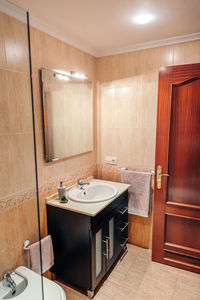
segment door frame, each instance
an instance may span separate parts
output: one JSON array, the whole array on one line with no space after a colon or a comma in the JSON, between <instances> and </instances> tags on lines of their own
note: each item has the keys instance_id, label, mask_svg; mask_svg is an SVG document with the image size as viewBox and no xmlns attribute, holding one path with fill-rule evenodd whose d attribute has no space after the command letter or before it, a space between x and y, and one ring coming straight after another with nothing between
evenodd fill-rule
<instances>
[{"instance_id":1,"label":"door frame","mask_svg":"<svg viewBox=\"0 0 200 300\"><path fill-rule=\"evenodd\" d=\"M167 245L164 240L165 234L165 220L167 215L177 215L188 216L195 219L196 218L200 220L200 206L173 202L167 201L167 177L162 177L162 188L157 190L157 182L156 178L157 168L158 164L162 166L162 173L168 174L168 159L169 147L170 131L172 88L174 84L180 84L189 80L192 78L200 78L200 63L197 64L193 64L176 66L165 67L160 69L159 73L158 96L157 119L156 144L155 173L154 202L153 225L153 235L152 256L152 260L158 262L185 269L194 272L200 273L200 266L192 266L188 261L183 262L165 257L165 251L173 252L177 251L177 253L181 255L188 254L187 249L182 249L175 247L174 248Z\"/></svg>"}]
</instances>

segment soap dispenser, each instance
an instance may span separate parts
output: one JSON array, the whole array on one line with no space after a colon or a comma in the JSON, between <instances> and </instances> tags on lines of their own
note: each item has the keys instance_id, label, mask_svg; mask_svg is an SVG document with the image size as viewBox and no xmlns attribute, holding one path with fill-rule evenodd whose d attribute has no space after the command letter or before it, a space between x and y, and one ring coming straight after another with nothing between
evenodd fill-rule
<instances>
[{"instance_id":1,"label":"soap dispenser","mask_svg":"<svg viewBox=\"0 0 200 300\"><path fill-rule=\"evenodd\" d=\"M59 199L61 200L63 196L67 195L66 194L66 188L63 184L63 181L60 181L60 186L58 187L58 191Z\"/></svg>"}]
</instances>

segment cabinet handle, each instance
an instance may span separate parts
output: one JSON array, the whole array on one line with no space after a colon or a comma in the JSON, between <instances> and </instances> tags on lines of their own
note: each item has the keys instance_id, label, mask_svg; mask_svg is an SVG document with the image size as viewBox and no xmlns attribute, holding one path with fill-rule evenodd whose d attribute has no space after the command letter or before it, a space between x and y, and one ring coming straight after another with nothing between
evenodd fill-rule
<instances>
[{"instance_id":1,"label":"cabinet handle","mask_svg":"<svg viewBox=\"0 0 200 300\"><path fill-rule=\"evenodd\" d=\"M110 244L112 244L110 243L110 236L105 236L106 239L107 239L108 242L108 256L109 256L111 250L111 247ZM109 257L108 258L109 258Z\"/></svg>"},{"instance_id":2,"label":"cabinet handle","mask_svg":"<svg viewBox=\"0 0 200 300\"><path fill-rule=\"evenodd\" d=\"M119 210L118 212L123 215L125 213L128 211L128 207L125 207L125 209L121 211Z\"/></svg>"},{"instance_id":3,"label":"cabinet handle","mask_svg":"<svg viewBox=\"0 0 200 300\"><path fill-rule=\"evenodd\" d=\"M108 241L109 241L107 238L106 240L102 240L106 245L106 253L103 253L104 257L105 255L107 260L109 259L109 250Z\"/></svg>"},{"instance_id":4,"label":"cabinet handle","mask_svg":"<svg viewBox=\"0 0 200 300\"><path fill-rule=\"evenodd\" d=\"M128 242L128 238L126 238L124 243L119 245L122 247L123 248L126 244Z\"/></svg>"},{"instance_id":5,"label":"cabinet handle","mask_svg":"<svg viewBox=\"0 0 200 300\"><path fill-rule=\"evenodd\" d=\"M129 223L123 223L125 224L124 227L120 228L122 227L118 227L118 229L122 232L125 230Z\"/></svg>"}]
</instances>

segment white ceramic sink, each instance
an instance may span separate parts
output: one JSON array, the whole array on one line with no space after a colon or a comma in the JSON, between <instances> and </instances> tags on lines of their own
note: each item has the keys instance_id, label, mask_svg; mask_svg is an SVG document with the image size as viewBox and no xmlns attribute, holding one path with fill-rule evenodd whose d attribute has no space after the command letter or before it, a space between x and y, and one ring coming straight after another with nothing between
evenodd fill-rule
<instances>
[{"instance_id":1,"label":"white ceramic sink","mask_svg":"<svg viewBox=\"0 0 200 300\"><path fill-rule=\"evenodd\" d=\"M116 196L117 192L118 192L117 188L113 185L112 184L92 182L88 185L86 185L81 189L77 186L72 187L68 192L68 197L72 200L77 202L90 203L100 202L108 200Z\"/></svg>"}]
</instances>

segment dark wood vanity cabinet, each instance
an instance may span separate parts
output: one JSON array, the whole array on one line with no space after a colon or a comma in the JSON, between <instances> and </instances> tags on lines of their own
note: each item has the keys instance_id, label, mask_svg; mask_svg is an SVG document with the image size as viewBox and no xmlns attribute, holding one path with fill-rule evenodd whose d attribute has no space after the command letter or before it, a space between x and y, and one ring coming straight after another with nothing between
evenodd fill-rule
<instances>
[{"instance_id":1,"label":"dark wood vanity cabinet","mask_svg":"<svg viewBox=\"0 0 200 300\"><path fill-rule=\"evenodd\" d=\"M57 277L70 284L88 291L88 296L92 297L95 289L114 263L124 251L128 238L128 192L126 191L117 198L94 217L78 213L64 209L52 206L47 204L48 233L52 236L55 259L55 263L51 270Z\"/></svg>"}]
</instances>

